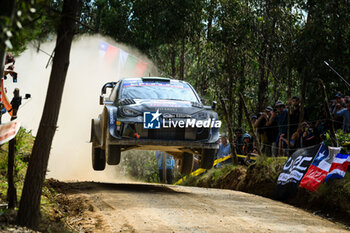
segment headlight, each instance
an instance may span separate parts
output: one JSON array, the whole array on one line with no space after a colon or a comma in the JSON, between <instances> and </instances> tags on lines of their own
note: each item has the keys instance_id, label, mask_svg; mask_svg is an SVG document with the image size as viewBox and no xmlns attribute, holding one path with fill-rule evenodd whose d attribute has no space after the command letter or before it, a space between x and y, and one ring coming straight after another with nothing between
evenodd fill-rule
<instances>
[{"instance_id":1,"label":"headlight","mask_svg":"<svg viewBox=\"0 0 350 233\"><path fill-rule=\"evenodd\" d=\"M137 116L142 114L136 110L129 108L122 108L122 109L121 111L123 115L128 116Z\"/></svg>"},{"instance_id":2,"label":"headlight","mask_svg":"<svg viewBox=\"0 0 350 233\"><path fill-rule=\"evenodd\" d=\"M207 112L203 111L195 114L193 114L193 118L197 119L198 120L205 120L209 118L209 116Z\"/></svg>"}]
</instances>

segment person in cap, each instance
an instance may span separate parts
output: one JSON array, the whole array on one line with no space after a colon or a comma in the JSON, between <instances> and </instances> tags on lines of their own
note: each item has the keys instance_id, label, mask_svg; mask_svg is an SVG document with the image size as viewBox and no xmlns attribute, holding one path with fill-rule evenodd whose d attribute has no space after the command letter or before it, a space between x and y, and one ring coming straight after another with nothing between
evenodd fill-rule
<instances>
[{"instance_id":1,"label":"person in cap","mask_svg":"<svg viewBox=\"0 0 350 233\"><path fill-rule=\"evenodd\" d=\"M272 122L276 117L278 128L278 134L276 139L276 145L279 145L280 136L283 134L287 135L288 127L288 110L285 106L285 105L282 101L278 100L275 104L276 111L274 112L269 120L269 125L273 123Z\"/></svg>"},{"instance_id":2,"label":"person in cap","mask_svg":"<svg viewBox=\"0 0 350 233\"><path fill-rule=\"evenodd\" d=\"M237 128L235 131L235 139L236 153L242 155L243 153L242 148L244 143L243 142L243 129L241 128Z\"/></svg>"},{"instance_id":3,"label":"person in cap","mask_svg":"<svg viewBox=\"0 0 350 233\"><path fill-rule=\"evenodd\" d=\"M333 106L332 107L331 112L334 116L334 126L335 130L341 129L343 128L344 116L341 114L337 114L335 113L342 111L340 110L346 109L345 103L343 97L340 93L337 93L334 98L335 100L335 102Z\"/></svg>"},{"instance_id":4,"label":"person in cap","mask_svg":"<svg viewBox=\"0 0 350 233\"><path fill-rule=\"evenodd\" d=\"M228 138L226 134L222 134L220 138L221 138L221 144L220 142L219 147L216 158L218 159L231 155L231 149L230 144L228 140ZM218 168L223 166L223 164L227 164L232 162L232 159L229 159L225 161L217 164L216 167Z\"/></svg>"},{"instance_id":5,"label":"person in cap","mask_svg":"<svg viewBox=\"0 0 350 233\"><path fill-rule=\"evenodd\" d=\"M251 161L250 157L253 152L256 156L256 149L255 149L253 144L252 137L247 133L246 132L243 136L243 143L244 141L243 150L243 155L247 156L243 159L239 158L241 159L239 161L244 165L250 166L249 165L251 164L252 160Z\"/></svg>"}]
</instances>

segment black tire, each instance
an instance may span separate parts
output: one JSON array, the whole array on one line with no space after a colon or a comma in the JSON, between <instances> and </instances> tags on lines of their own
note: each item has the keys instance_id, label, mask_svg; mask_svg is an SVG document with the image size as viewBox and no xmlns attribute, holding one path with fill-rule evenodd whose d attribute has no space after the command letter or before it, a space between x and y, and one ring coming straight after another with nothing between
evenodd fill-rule
<instances>
[{"instance_id":1,"label":"black tire","mask_svg":"<svg viewBox=\"0 0 350 233\"><path fill-rule=\"evenodd\" d=\"M217 151L216 149L203 149L202 151L201 158L200 167L206 169L210 169L214 166L213 165Z\"/></svg>"},{"instance_id":2,"label":"black tire","mask_svg":"<svg viewBox=\"0 0 350 233\"><path fill-rule=\"evenodd\" d=\"M99 171L103 171L105 168L106 164L105 151L100 148L96 147L94 143L92 145L92 165L94 170Z\"/></svg>"},{"instance_id":3,"label":"black tire","mask_svg":"<svg viewBox=\"0 0 350 233\"><path fill-rule=\"evenodd\" d=\"M120 163L121 153L120 146L110 145L108 147L107 164L110 165L118 165Z\"/></svg>"},{"instance_id":4,"label":"black tire","mask_svg":"<svg viewBox=\"0 0 350 233\"><path fill-rule=\"evenodd\" d=\"M184 152L181 160L180 161L180 169L179 169L181 174L186 175L190 174L192 172L194 164L194 155L186 152Z\"/></svg>"}]
</instances>

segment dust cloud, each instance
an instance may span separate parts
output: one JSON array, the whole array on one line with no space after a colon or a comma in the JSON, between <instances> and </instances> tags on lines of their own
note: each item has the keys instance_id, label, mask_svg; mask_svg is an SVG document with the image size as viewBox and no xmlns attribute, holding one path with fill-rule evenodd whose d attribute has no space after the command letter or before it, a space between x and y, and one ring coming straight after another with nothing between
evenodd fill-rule
<instances>
[{"instance_id":1,"label":"dust cloud","mask_svg":"<svg viewBox=\"0 0 350 233\"><path fill-rule=\"evenodd\" d=\"M52 146L50 157L47 177L63 180L75 180L114 181L124 181L127 177L121 177L120 166L107 166L103 172L99 172L93 171L91 163L91 143L89 143L90 137L91 119L96 117L102 112L103 106L99 105L99 98L101 89L104 84L109 81L118 81L118 76L127 77L133 77L134 70L122 71L118 67L118 54L111 64L105 61L99 49L99 43L103 41L123 50L147 62L148 64L147 74L155 75L155 69L147 58L143 57L139 52L100 36L85 36L77 39L73 42L70 57L70 64L66 80L57 129ZM41 50L39 54L34 46L30 47L16 59L15 69L18 73L18 83L13 83L8 78L5 82L8 92L8 98L12 99L12 92L15 87L20 88L22 97L26 93L30 93L33 97L28 100L23 100L19 113L18 119L26 129L31 129L35 135L39 125L44 105L51 67L51 63L46 70L45 68L49 59L48 52L50 55L54 48L55 40L40 45ZM150 67L153 67L150 72Z\"/></svg>"}]
</instances>

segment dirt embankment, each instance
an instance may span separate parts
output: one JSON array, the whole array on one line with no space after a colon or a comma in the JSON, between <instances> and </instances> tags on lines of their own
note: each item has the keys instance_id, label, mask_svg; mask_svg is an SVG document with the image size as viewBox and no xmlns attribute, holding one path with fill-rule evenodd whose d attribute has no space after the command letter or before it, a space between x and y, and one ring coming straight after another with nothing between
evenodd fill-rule
<instances>
[{"instance_id":1,"label":"dirt embankment","mask_svg":"<svg viewBox=\"0 0 350 233\"><path fill-rule=\"evenodd\" d=\"M249 167L237 166L235 167L227 165L220 169L212 169L202 176L195 177L191 177L184 181L184 185L211 188L215 188L228 189L246 192L273 199L275 199L276 183L278 177L283 167L283 161L271 161L269 163L261 162ZM316 193L313 193L299 187L299 189L296 197L284 201L287 203L310 211L325 217L335 219L344 223L350 227L350 174L347 174L344 180L334 180L322 185Z\"/></svg>"},{"instance_id":2,"label":"dirt embankment","mask_svg":"<svg viewBox=\"0 0 350 233\"><path fill-rule=\"evenodd\" d=\"M57 191L56 198L62 211L67 215L66 222L76 230L82 232L347 232L345 227L291 206L265 198L237 191L153 184L135 183L116 183L72 182L66 183L50 180L49 185Z\"/></svg>"}]
</instances>

